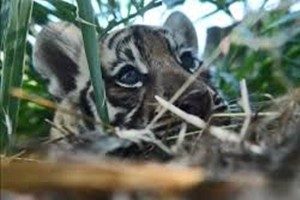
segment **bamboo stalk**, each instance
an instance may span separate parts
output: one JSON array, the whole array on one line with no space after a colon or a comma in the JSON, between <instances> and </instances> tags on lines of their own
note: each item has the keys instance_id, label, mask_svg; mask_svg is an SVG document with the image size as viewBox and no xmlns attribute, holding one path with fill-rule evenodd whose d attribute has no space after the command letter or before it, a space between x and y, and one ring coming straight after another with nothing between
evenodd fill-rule
<instances>
[{"instance_id":1,"label":"bamboo stalk","mask_svg":"<svg viewBox=\"0 0 300 200\"><path fill-rule=\"evenodd\" d=\"M79 16L81 20L81 27L83 38L85 50L90 71L91 81L94 89L96 106L98 114L100 118L103 123L108 124L109 120L106 102L105 87L104 82L102 78L102 73L99 58L100 53L99 52L98 43L96 35L96 31L95 22L94 12L90 1L81 0L77 0L79 12Z\"/></svg>"}]
</instances>

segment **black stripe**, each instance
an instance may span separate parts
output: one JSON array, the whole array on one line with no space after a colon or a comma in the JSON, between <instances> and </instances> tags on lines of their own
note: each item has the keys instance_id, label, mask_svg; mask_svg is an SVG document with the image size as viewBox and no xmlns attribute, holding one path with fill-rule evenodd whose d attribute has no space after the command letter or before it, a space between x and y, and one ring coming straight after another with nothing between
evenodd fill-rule
<instances>
[{"instance_id":1,"label":"black stripe","mask_svg":"<svg viewBox=\"0 0 300 200\"><path fill-rule=\"evenodd\" d=\"M135 26L132 32L134 44L138 50L140 54L141 58L146 59L145 50L143 44L144 46L143 36L143 32L142 34L143 29L142 28L144 27L137 26L136 28Z\"/></svg>"},{"instance_id":2,"label":"black stripe","mask_svg":"<svg viewBox=\"0 0 300 200\"><path fill-rule=\"evenodd\" d=\"M120 97L110 96L108 97L109 101L110 102L112 106L117 107L121 107L127 109L131 109L135 107L135 104L138 102L132 101L131 102L130 95L127 96L124 96ZM133 91L134 90L138 90L135 88L130 89ZM134 95L133 93L132 95Z\"/></svg>"},{"instance_id":3,"label":"black stripe","mask_svg":"<svg viewBox=\"0 0 300 200\"><path fill-rule=\"evenodd\" d=\"M217 105L223 102L223 99L222 98L218 96L217 98L214 98L214 103Z\"/></svg>"},{"instance_id":4,"label":"black stripe","mask_svg":"<svg viewBox=\"0 0 300 200\"><path fill-rule=\"evenodd\" d=\"M88 97L88 91L91 86L91 82L89 80L86 86L80 93L80 100L79 98L80 109L84 114L90 117L95 118L91 108L90 104L94 102L89 102ZM85 120L84 121L88 129L93 130L95 130L95 125L91 121Z\"/></svg>"},{"instance_id":5,"label":"black stripe","mask_svg":"<svg viewBox=\"0 0 300 200\"><path fill-rule=\"evenodd\" d=\"M76 88L75 79L75 78L79 73L78 68L80 67L70 58L65 53L65 52L52 42L45 42L41 44L41 55L45 60L50 69L56 77L60 83L65 93L67 93L75 89ZM77 51L79 55L80 51ZM51 77L48 78L51 79Z\"/></svg>"},{"instance_id":6,"label":"black stripe","mask_svg":"<svg viewBox=\"0 0 300 200\"><path fill-rule=\"evenodd\" d=\"M123 62L125 62L121 59L117 59L117 60L112 62L111 64L112 70L111 70L112 72L114 68L115 68ZM107 74L105 77L106 79Z\"/></svg>"},{"instance_id":7,"label":"black stripe","mask_svg":"<svg viewBox=\"0 0 300 200\"><path fill-rule=\"evenodd\" d=\"M127 48L128 49L125 49L124 53L130 61L134 62L135 60L133 53L131 49Z\"/></svg>"},{"instance_id":8,"label":"black stripe","mask_svg":"<svg viewBox=\"0 0 300 200\"><path fill-rule=\"evenodd\" d=\"M125 29L121 29L123 30L120 30L115 33L114 34L109 40L108 43L108 48L111 49L112 49L113 45L114 44L116 39L125 31Z\"/></svg>"},{"instance_id":9,"label":"black stripe","mask_svg":"<svg viewBox=\"0 0 300 200\"><path fill-rule=\"evenodd\" d=\"M127 46L130 41L132 37L131 35L128 35L124 37L124 39L118 41L118 45L117 43L115 50L115 54L116 54L118 59L120 59L120 54L122 50L122 47Z\"/></svg>"}]
</instances>

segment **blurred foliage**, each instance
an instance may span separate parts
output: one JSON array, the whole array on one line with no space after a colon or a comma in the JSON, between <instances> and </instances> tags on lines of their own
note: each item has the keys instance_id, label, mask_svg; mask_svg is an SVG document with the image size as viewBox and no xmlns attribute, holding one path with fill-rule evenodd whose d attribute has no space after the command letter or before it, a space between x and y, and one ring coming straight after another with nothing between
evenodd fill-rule
<instances>
[{"instance_id":1,"label":"blurred foliage","mask_svg":"<svg viewBox=\"0 0 300 200\"><path fill-rule=\"evenodd\" d=\"M24 136L44 137L48 135L48 130L49 132L50 125L45 122L45 119L52 119L52 111L46 108L37 105L28 101L21 101L21 104L19 116L20 121L18 127L17 134ZM46 86L44 84L40 84L44 81L40 79L39 75L35 73L32 67L29 67L30 64L28 60L25 71L25 74L23 78L23 88L24 90L34 94L37 94L42 97L49 99L52 97L48 94Z\"/></svg>"},{"instance_id":2,"label":"blurred foliage","mask_svg":"<svg viewBox=\"0 0 300 200\"><path fill-rule=\"evenodd\" d=\"M218 60L216 64L216 80L218 87L223 90L230 99L239 96L239 80L246 78L249 91L254 95L258 94L262 95L266 94L270 94L276 97L287 92L292 88L300 87L300 29L297 28L300 21L300 11L292 13L288 12L287 8L282 9L276 9L265 13L251 25L243 23L236 26L231 35L231 47L229 52ZM252 13L247 17L250 18L256 13ZM255 16L260 16L257 12ZM248 19L249 22L254 19Z\"/></svg>"},{"instance_id":3,"label":"blurred foliage","mask_svg":"<svg viewBox=\"0 0 300 200\"><path fill-rule=\"evenodd\" d=\"M251 94L263 94L267 93L272 95L277 96L286 92L290 89L300 85L300 37L298 29L300 22L300 12L289 13L289 6L283 6L276 9L267 11L263 10L251 13L246 16L251 23L237 23L235 27L231 27L224 29L214 27L208 30L207 48L205 55L209 56L224 36L228 35L233 28L232 36L238 40L232 39L229 52L220 56L214 64L214 82L229 100L239 97L239 80L246 78L248 87ZM161 5L163 3L158 0L147 1L141 0L121 1L113 0L95 0L96 4L96 16L98 24L97 30L100 35L119 25L126 25L131 24L136 16L142 16L146 11ZM54 0L49 0L45 1L34 1L31 25L29 32L31 36L36 37L36 25L44 25L50 20L59 19L77 24L79 19L77 15L77 9L70 1ZM19 123L17 133L22 136L44 137L48 134L49 125L43 121L46 118L51 118L52 112L26 101L22 101ZM46 91L46 87L40 83L39 77L32 69L31 53L32 45L28 41L27 46L27 60L25 68L24 81L23 88L27 91L49 98L51 98ZM209 15L222 11L232 17L230 6L238 1L247 4L247 0L199 0L194 3L211 3L215 6L215 10ZM258 38L270 44L269 48L265 47L261 47L253 48ZM171 8L185 1L162 1ZM237 42L246 40L250 43ZM6 13L0 13L1 17ZM280 2L288 2L284 0Z\"/></svg>"},{"instance_id":4,"label":"blurred foliage","mask_svg":"<svg viewBox=\"0 0 300 200\"><path fill-rule=\"evenodd\" d=\"M243 0L200 0L200 2L205 3L210 3L216 6L216 10L214 11L223 11L227 14L231 16L232 16L231 12L229 8L233 3L239 2L243 2Z\"/></svg>"}]
</instances>

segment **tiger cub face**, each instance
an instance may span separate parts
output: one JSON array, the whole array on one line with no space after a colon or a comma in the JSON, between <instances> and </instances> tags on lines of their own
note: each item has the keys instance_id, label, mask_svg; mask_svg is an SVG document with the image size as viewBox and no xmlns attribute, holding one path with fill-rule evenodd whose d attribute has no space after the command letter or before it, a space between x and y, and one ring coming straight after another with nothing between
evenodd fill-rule
<instances>
[{"instance_id":1,"label":"tiger cub face","mask_svg":"<svg viewBox=\"0 0 300 200\"><path fill-rule=\"evenodd\" d=\"M155 114L157 106L154 96L157 95L169 100L196 69L201 68L201 61L197 58L198 48L198 42L195 30L190 20L180 12L175 12L170 16L162 27L136 25L115 31L102 38L100 42L100 58L106 90L108 110L110 122L115 125L127 128L142 128L146 126ZM75 110L80 113L97 119L94 95L89 76L88 66L86 61L81 33L78 27L65 23L47 25L38 36L34 49L34 64L36 69L49 83L49 90L58 100L61 106ZM210 86L206 77L199 76L175 103L179 107L187 112L205 119L217 109L224 108L220 98L214 89ZM74 117L65 115L57 112L55 119L57 123L72 127L76 126L79 132L89 131L97 129L94 124Z\"/></svg>"}]
</instances>

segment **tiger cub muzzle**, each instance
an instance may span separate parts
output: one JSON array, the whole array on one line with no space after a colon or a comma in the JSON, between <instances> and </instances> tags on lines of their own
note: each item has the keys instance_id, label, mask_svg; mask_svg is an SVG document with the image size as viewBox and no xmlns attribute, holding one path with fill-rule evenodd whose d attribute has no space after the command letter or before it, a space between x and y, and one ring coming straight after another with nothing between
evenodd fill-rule
<instances>
[{"instance_id":1,"label":"tiger cub muzzle","mask_svg":"<svg viewBox=\"0 0 300 200\"><path fill-rule=\"evenodd\" d=\"M194 28L190 20L180 12L174 12L166 21L162 27L136 25L112 32L100 40L100 58L106 90L109 117L112 124L127 128L143 128L150 122L157 110L158 105L154 98L155 94L169 100L190 76L193 72L201 67L202 62L197 58L198 48L198 39ZM76 26L62 22L47 25L37 37L33 55L35 68L48 82L49 92L57 98L60 105L76 111L80 114L88 115L98 120L91 83L80 30ZM210 84L206 72L203 72L175 102L177 106L189 113L207 119L211 113L225 109L225 105L214 88ZM53 122L70 127L77 132L82 133L97 130L96 125L73 116L67 116L57 111Z\"/></svg>"}]
</instances>

